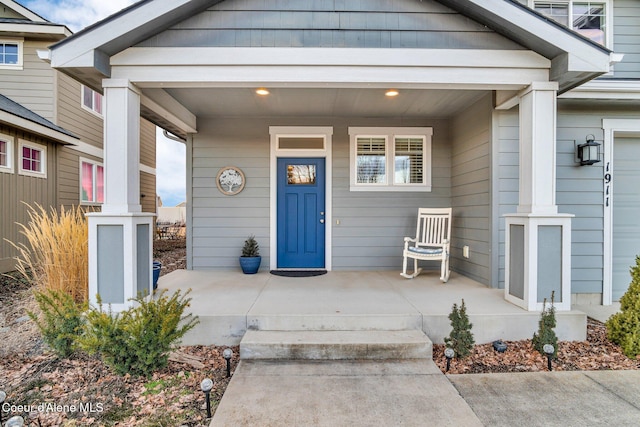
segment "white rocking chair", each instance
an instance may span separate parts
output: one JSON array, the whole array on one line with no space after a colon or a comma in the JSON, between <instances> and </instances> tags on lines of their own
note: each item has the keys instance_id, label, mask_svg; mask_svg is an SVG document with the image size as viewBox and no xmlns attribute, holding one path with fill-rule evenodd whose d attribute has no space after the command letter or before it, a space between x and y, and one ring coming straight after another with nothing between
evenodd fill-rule
<instances>
[{"instance_id":1,"label":"white rocking chair","mask_svg":"<svg viewBox=\"0 0 640 427\"><path fill-rule=\"evenodd\" d=\"M418 267L418 260L441 261L441 275L440 280L446 283L450 275L449 263L452 208L419 208L418 214L416 238L404 237L403 264L403 270L401 274L403 277L411 279L417 276L421 273L422 269ZM413 274L407 274L407 262L408 258L414 259ZM410 247L410 243L415 244Z\"/></svg>"}]
</instances>

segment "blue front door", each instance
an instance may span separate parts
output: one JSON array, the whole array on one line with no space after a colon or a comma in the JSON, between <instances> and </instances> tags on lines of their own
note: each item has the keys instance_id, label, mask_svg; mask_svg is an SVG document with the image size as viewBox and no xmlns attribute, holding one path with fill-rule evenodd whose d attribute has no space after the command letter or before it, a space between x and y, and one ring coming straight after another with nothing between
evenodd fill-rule
<instances>
[{"instance_id":1,"label":"blue front door","mask_svg":"<svg viewBox=\"0 0 640 427\"><path fill-rule=\"evenodd\" d=\"M303 269L308 268L325 268L325 158L279 158L277 164L277 268Z\"/></svg>"}]
</instances>

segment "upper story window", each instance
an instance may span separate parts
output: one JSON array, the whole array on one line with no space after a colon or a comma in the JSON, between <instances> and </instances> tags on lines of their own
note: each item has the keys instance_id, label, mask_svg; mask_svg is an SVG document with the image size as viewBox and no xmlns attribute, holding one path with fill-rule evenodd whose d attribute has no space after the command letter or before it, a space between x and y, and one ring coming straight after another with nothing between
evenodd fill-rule
<instances>
[{"instance_id":1,"label":"upper story window","mask_svg":"<svg viewBox=\"0 0 640 427\"><path fill-rule=\"evenodd\" d=\"M23 42L20 40L16 40L0 39L0 68L6 69L21 68L23 65L23 58L22 60L23 52Z\"/></svg>"},{"instance_id":2,"label":"upper story window","mask_svg":"<svg viewBox=\"0 0 640 427\"><path fill-rule=\"evenodd\" d=\"M99 93L86 86L82 85L82 107L102 117L102 106L103 96Z\"/></svg>"},{"instance_id":3,"label":"upper story window","mask_svg":"<svg viewBox=\"0 0 640 427\"><path fill-rule=\"evenodd\" d=\"M81 158L80 161L80 201L84 204L100 204L104 202L104 168L102 164L89 160Z\"/></svg>"},{"instance_id":4,"label":"upper story window","mask_svg":"<svg viewBox=\"0 0 640 427\"><path fill-rule=\"evenodd\" d=\"M46 146L30 142L20 141L19 148L19 173L23 175L46 178Z\"/></svg>"},{"instance_id":5,"label":"upper story window","mask_svg":"<svg viewBox=\"0 0 640 427\"><path fill-rule=\"evenodd\" d=\"M588 38L605 46L612 44L607 35L610 27L609 23L612 17L608 16L608 1L588 1L559 0L555 1L534 1L533 6L535 10L564 25L578 32Z\"/></svg>"},{"instance_id":6,"label":"upper story window","mask_svg":"<svg viewBox=\"0 0 640 427\"><path fill-rule=\"evenodd\" d=\"M432 128L371 128L349 127L351 145L350 155L351 161L351 174L350 185L351 191L431 191L431 144Z\"/></svg>"},{"instance_id":7,"label":"upper story window","mask_svg":"<svg viewBox=\"0 0 640 427\"><path fill-rule=\"evenodd\" d=\"M13 138L6 135L0 135L0 172L13 172Z\"/></svg>"}]
</instances>

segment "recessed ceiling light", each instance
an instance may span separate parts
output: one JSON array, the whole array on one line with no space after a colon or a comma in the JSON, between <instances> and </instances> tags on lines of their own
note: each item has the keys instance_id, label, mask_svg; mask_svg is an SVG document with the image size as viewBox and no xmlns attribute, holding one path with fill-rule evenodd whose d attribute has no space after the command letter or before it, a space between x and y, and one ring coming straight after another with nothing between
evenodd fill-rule
<instances>
[{"instance_id":1,"label":"recessed ceiling light","mask_svg":"<svg viewBox=\"0 0 640 427\"><path fill-rule=\"evenodd\" d=\"M398 95L400 95L399 94L398 90L393 89L389 89L385 94L385 96L390 97L394 97Z\"/></svg>"},{"instance_id":2,"label":"recessed ceiling light","mask_svg":"<svg viewBox=\"0 0 640 427\"><path fill-rule=\"evenodd\" d=\"M259 88L256 90L256 94L263 96L269 95L270 92L265 88Z\"/></svg>"}]
</instances>

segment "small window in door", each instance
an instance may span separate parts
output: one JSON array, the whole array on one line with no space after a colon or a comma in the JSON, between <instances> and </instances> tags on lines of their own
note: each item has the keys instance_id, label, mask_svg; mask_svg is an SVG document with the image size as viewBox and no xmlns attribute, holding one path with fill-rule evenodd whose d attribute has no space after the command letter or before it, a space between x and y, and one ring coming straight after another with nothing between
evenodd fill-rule
<instances>
[{"instance_id":1,"label":"small window in door","mask_svg":"<svg viewBox=\"0 0 640 427\"><path fill-rule=\"evenodd\" d=\"M312 185L316 183L316 165L312 164L307 164L303 165L297 164L288 164L287 167L287 184L292 185Z\"/></svg>"}]
</instances>

